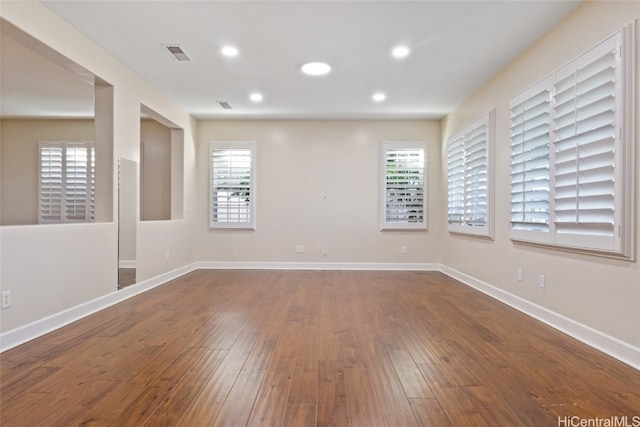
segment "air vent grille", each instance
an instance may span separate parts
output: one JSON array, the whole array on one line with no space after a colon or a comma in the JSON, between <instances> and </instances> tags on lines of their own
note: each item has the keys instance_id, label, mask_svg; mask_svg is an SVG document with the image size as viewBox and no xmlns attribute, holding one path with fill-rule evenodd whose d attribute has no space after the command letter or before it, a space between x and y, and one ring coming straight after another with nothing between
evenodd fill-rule
<instances>
[{"instance_id":1,"label":"air vent grille","mask_svg":"<svg viewBox=\"0 0 640 427\"><path fill-rule=\"evenodd\" d=\"M230 102L224 101L217 101L218 104L224 109L232 109L232 106L228 103Z\"/></svg>"},{"instance_id":2,"label":"air vent grille","mask_svg":"<svg viewBox=\"0 0 640 427\"><path fill-rule=\"evenodd\" d=\"M180 46L174 45L165 45L166 49L179 61L190 61L190 59Z\"/></svg>"}]
</instances>

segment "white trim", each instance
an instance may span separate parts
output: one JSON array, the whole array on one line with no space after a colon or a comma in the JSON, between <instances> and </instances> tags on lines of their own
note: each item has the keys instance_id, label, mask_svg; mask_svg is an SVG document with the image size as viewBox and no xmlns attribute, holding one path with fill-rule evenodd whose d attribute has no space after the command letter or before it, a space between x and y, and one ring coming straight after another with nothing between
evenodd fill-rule
<instances>
[{"instance_id":1,"label":"white trim","mask_svg":"<svg viewBox=\"0 0 640 427\"><path fill-rule=\"evenodd\" d=\"M196 269L193 263L174 270L146 280L139 283L97 298L19 327L0 334L0 353L44 335L99 311L175 279Z\"/></svg>"},{"instance_id":2,"label":"white trim","mask_svg":"<svg viewBox=\"0 0 640 427\"><path fill-rule=\"evenodd\" d=\"M136 260L119 260L119 268L136 268Z\"/></svg>"},{"instance_id":3,"label":"white trim","mask_svg":"<svg viewBox=\"0 0 640 427\"><path fill-rule=\"evenodd\" d=\"M96 312L161 285L190 272L200 269L228 269L315 270L388 271L438 271L564 333L635 368L640 370L640 349L630 344L585 325L454 269L438 263L308 263L286 262L210 262L206 261L193 263L117 291L1 334L0 335L0 353L46 334Z\"/></svg>"},{"instance_id":4,"label":"white trim","mask_svg":"<svg viewBox=\"0 0 640 427\"><path fill-rule=\"evenodd\" d=\"M210 141L208 154L209 170L208 193L209 191L208 220L210 230L222 230L226 229L233 230L256 230L257 190L257 147L255 141ZM249 205L250 217L248 222L218 222L213 220L213 176L214 172L213 163L213 151L218 150L241 150L246 149L250 150L250 178Z\"/></svg>"},{"instance_id":5,"label":"white trim","mask_svg":"<svg viewBox=\"0 0 640 427\"><path fill-rule=\"evenodd\" d=\"M397 230L418 230L423 231L428 229L428 210L429 182L428 175L429 171L428 164L428 145L426 140L416 140L404 141L382 141L380 144L380 202L380 231ZM423 153L423 173L422 184L423 196L422 211L423 217L421 222L391 222L387 220L387 207L386 202L387 180L387 151L394 150L407 150L410 149L420 149Z\"/></svg>"},{"instance_id":6,"label":"white trim","mask_svg":"<svg viewBox=\"0 0 640 427\"><path fill-rule=\"evenodd\" d=\"M487 237L493 240L494 234L493 220L494 180L494 168L493 164L495 140L495 107L461 129L447 140L447 228L450 233L462 234L474 236ZM470 162L468 158L468 146L469 136L484 128L487 137L483 140L486 151L484 169L486 176L486 199L485 222L483 226L472 226L467 221L466 204L469 198L466 182L467 168ZM463 138L462 145L463 156L462 165L463 206L462 211L462 218L460 223L450 223L449 212L451 205L450 193L452 183L449 166L450 160L449 146L454 142Z\"/></svg>"},{"instance_id":7,"label":"white trim","mask_svg":"<svg viewBox=\"0 0 640 427\"><path fill-rule=\"evenodd\" d=\"M324 263L278 262L220 262L213 261L209 262L199 262L195 264L199 269L244 269L249 270L253 269L278 270L331 270L354 271L441 271L441 265L436 263Z\"/></svg>"},{"instance_id":8,"label":"white trim","mask_svg":"<svg viewBox=\"0 0 640 427\"><path fill-rule=\"evenodd\" d=\"M495 299L572 337L639 370L640 370L640 348L634 346L602 332L512 294L466 274L445 266L441 266L441 272Z\"/></svg>"},{"instance_id":9,"label":"white trim","mask_svg":"<svg viewBox=\"0 0 640 427\"><path fill-rule=\"evenodd\" d=\"M43 140L38 142L38 224L60 224L94 222L95 207L91 195L95 194L95 142L88 140L75 141L71 140ZM85 207L85 213L82 219L73 218L69 219L65 213L68 207L68 201L67 197L68 189L68 168L67 166L68 158L67 154L70 148L78 147L87 150L87 157L85 165L87 172L87 179L84 186L86 199L84 203ZM59 181L61 193L56 199L60 205L60 213L59 217L46 219L42 217L43 209L43 153L43 149L53 149L55 148L60 150L60 172Z\"/></svg>"},{"instance_id":10,"label":"white trim","mask_svg":"<svg viewBox=\"0 0 640 427\"><path fill-rule=\"evenodd\" d=\"M636 82L638 70L636 65L638 60L637 47L636 20L621 29L622 42L621 47L621 54L627 58L625 68L621 70L621 78L626 89L621 95L620 104L623 112L622 121L620 155L620 164L624 171L631 176L624 184L621 189L621 194L618 199L621 204L619 209L623 214L621 218L622 229L627 231L620 234L621 246L628 258L635 261L635 249L634 239L636 231L635 224L636 212L635 183L638 172L634 166L636 155L637 145L640 141L636 138L638 128L637 117L637 106L640 101L636 99Z\"/></svg>"},{"instance_id":11,"label":"white trim","mask_svg":"<svg viewBox=\"0 0 640 427\"><path fill-rule=\"evenodd\" d=\"M511 98L510 104L512 133L511 140L511 240L554 246L576 252L590 252L594 254L634 260L634 171L635 81L636 70L635 23L633 21L609 37L554 71L544 79ZM596 105L600 102L582 104L581 98L601 83L594 81L592 87L579 79L581 71L601 62L604 57L612 74L607 83L613 85L608 95L600 99L610 99L613 105L601 106L605 109L578 119L578 112ZM602 198L612 205L605 208L594 207L586 200L582 206L581 165L585 165L584 170L605 170L605 165L588 154L577 154L598 140L607 141L600 154L611 156L605 164L611 176L602 175L590 183L599 190L589 196L594 200ZM544 99L544 122L538 119L543 115L525 117L525 102ZM532 218L525 220L525 211L513 208L528 203L538 205L530 214L547 216L548 224L538 223ZM542 182L538 171L547 169L548 188L536 190L528 186L537 186L536 181ZM545 131L530 139L524 139L526 122L532 130L545 127ZM612 114L608 122L590 121L604 112ZM527 195L543 192L547 195L523 202ZM590 129L589 133L570 127L574 125L578 128ZM536 165L527 170L524 166L525 162ZM595 133L608 128L612 133ZM515 123L512 117L523 117ZM584 85L584 93L576 89ZM542 159L547 160L545 164L537 164ZM513 161L524 153L526 157Z\"/></svg>"}]
</instances>

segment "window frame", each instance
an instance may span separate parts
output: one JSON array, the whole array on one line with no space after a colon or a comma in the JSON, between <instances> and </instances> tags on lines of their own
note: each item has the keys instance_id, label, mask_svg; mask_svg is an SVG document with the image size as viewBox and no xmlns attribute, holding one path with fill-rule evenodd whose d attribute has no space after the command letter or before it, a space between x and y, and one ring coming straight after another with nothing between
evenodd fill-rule
<instances>
[{"instance_id":1,"label":"window frame","mask_svg":"<svg viewBox=\"0 0 640 427\"><path fill-rule=\"evenodd\" d=\"M633 181L635 174L634 166L635 124L635 29L632 23L591 48L575 59L560 67L539 82L512 98L510 111L512 116L514 104L536 88L542 87L549 91L549 110L548 149L549 165L548 230L514 229L513 215L511 219L511 239L516 242L538 244L565 250L618 258L634 259L634 200ZM558 135L559 131L566 126L558 109L562 104L558 97L561 92L558 85L574 71L577 86L579 72L591 66L606 56L609 50L614 56L611 68L615 74L615 87L612 91L614 97L612 142L612 147L602 152L612 157L608 164L613 170L612 214L607 214L613 218L609 226L602 226L609 231L596 230L598 219L581 223L580 216L593 208L580 209L581 198L589 196L580 196L580 189L585 184L580 184L581 165L590 155L581 158L580 151L594 143L593 137L575 142L576 159L575 168L568 171L575 176L576 222L558 220L558 200L566 198L557 194L562 185L558 184L557 177L567 172L558 173L558 168L567 160L559 160L561 150L559 146L569 140ZM576 115L571 124L577 127L582 121L576 116L582 108L577 99L572 111ZM513 157L514 142L511 136L512 158L511 184L514 184ZM576 97L583 94L576 89ZM587 116L587 120L591 120L596 116ZM589 127L590 131L600 127ZM591 100L586 105L591 108ZM580 137L568 136L575 139ZM513 192L511 200L513 206Z\"/></svg>"},{"instance_id":2,"label":"window frame","mask_svg":"<svg viewBox=\"0 0 640 427\"><path fill-rule=\"evenodd\" d=\"M38 224L59 224L82 223L95 223L95 141L38 141ZM87 168L88 174L85 189L85 213L83 219L69 219L66 213L68 210L68 190L69 186L68 182L69 176L67 165L67 149L77 147L85 148L89 150L87 158ZM44 169L43 166L43 149L47 149L56 148L61 148L60 191L60 212L58 218L43 218L43 212L44 206L43 199L46 197L43 190Z\"/></svg>"},{"instance_id":3,"label":"window frame","mask_svg":"<svg viewBox=\"0 0 640 427\"><path fill-rule=\"evenodd\" d=\"M208 149L208 167L209 173L208 190L209 194L208 213L208 221L210 229L235 229L256 230L256 202L257 198L256 193L257 155L256 145L255 141L210 141ZM249 150L251 158L250 160L249 197L249 221L243 222L222 222L214 221L214 187L213 183L214 175L214 171L213 156L214 150Z\"/></svg>"},{"instance_id":4,"label":"window frame","mask_svg":"<svg viewBox=\"0 0 640 427\"><path fill-rule=\"evenodd\" d=\"M380 228L382 231L387 230L427 230L428 218L428 146L426 141L382 141L380 145ZM392 150L414 150L421 149L423 154L422 171L422 181L421 186L423 197L421 208L422 210L422 217L421 221L413 222L393 222L389 221L387 214L386 191L387 193L387 151Z\"/></svg>"},{"instance_id":5,"label":"window frame","mask_svg":"<svg viewBox=\"0 0 640 427\"><path fill-rule=\"evenodd\" d=\"M450 233L463 234L482 237L493 238L493 208L494 180L493 161L495 141L495 109L492 110L471 122L450 137L447 144L447 228ZM484 144L484 167L476 166L471 176L484 175L486 180L484 195L486 201L484 211L484 225L473 225L468 216L468 209L469 203L474 197L470 196L469 186L467 180L469 166L478 159L469 160L469 151L470 145L475 139L474 148L478 144ZM452 222L451 213L455 207L453 198L455 192L462 196L461 217L460 221ZM455 162L460 163L462 176L454 180L451 165ZM452 188L454 184L461 185L461 193L456 191ZM453 154L461 154L461 158L454 159ZM484 134L484 138L478 141L478 134ZM452 149L457 149L458 153L454 153Z\"/></svg>"}]
</instances>

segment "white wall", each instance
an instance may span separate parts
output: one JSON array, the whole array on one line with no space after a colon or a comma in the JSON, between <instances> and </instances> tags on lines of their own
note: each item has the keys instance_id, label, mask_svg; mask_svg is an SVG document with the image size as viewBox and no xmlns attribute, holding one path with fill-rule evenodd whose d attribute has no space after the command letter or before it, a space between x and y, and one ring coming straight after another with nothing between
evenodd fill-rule
<instances>
[{"instance_id":1,"label":"white wall","mask_svg":"<svg viewBox=\"0 0 640 427\"><path fill-rule=\"evenodd\" d=\"M195 220L195 148L193 133L196 124L188 114L178 108L163 95L83 35L38 2L3 2L0 12L3 18L112 85L114 90L113 109L113 156L110 173L113 179L109 186L113 200L117 202L117 158L121 157L140 162L140 104L146 105L184 129L185 144L184 219L180 221L162 221L147 227L138 227L138 281L159 275L193 262L193 236ZM11 290L13 294L13 306L1 312L1 329L3 333L116 291L117 285L117 203L112 203L110 218L116 218L115 222L87 224L0 227L0 281L2 290ZM171 252L171 261L165 261L166 251Z\"/></svg>"},{"instance_id":2,"label":"white wall","mask_svg":"<svg viewBox=\"0 0 640 427\"><path fill-rule=\"evenodd\" d=\"M0 229L1 244L0 249L2 290L10 289L12 293L12 307L2 310L2 333L7 331L70 308L111 292L115 291L117 282L117 261L114 255L117 251L117 226L113 223L89 223L63 225L39 225L8 227Z\"/></svg>"},{"instance_id":3,"label":"white wall","mask_svg":"<svg viewBox=\"0 0 640 427\"><path fill-rule=\"evenodd\" d=\"M428 206L429 231L379 231L380 142L384 140L425 140L428 144L429 201L436 201L440 198L439 171L440 124L435 121L243 121L200 121L198 132L198 166L199 186L197 259L202 261L286 262L316 263L423 263L440 261L442 211L436 202ZM257 231L208 230L208 143L215 140L254 140L257 146ZM325 259L317 253L317 245L323 245L328 255ZM295 254L296 244L304 245L305 253ZM407 254L400 254L400 246L407 246Z\"/></svg>"},{"instance_id":4,"label":"white wall","mask_svg":"<svg viewBox=\"0 0 640 427\"><path fill-rule=\"evenodd\" d=\"M637 262L622 261L515 244L509 240L509 183L510 179L509 100L514 95L587 50L635 19L640 18L640 2L586 2L571 15L450 114L443 123L443 140L475 118L495 107L496 113L495 222L496 226L495 241L486 241L446 234L443 242L444 264L540 306L632 345L640 348L640 269ZM640 183L640 165L636 156L636 207L638 206ZM538 288L538 277L541 273L547 278L545 290ZM523 268L525 281L517 282L516 268ZM636 253L640 242L636 208ZM442 170L443 191L446 187L446 171ZM640 84L636 84L636 99L640 99ZM636 152L639 140L636 136Z\"/></svg>"},{"instance_id":5,"label":"white wall","mask_svg":"<svg viewBox=\"0 0 640 427\"><path fill-rule=\"evenodd\" d=\"M141 220L146 221L171 219L171 178L172 174L171 165L171 129L154 120L145 119L141 121L141 211Z\"/></svg>"},{"instance_id":6,"label":"white wall","mask_svg":"<svg viewBox=\"0 0 640 427\"><path fill-rule=\"evenodd\" d=\"M120 265L124 261L130 262L127 267L131 267L131 262L135 262L136 258L137 224L138 220L137 205L138 207L137 184L139 177L138 168L136 163L125 159L120 159L118 173L119 180L118 189L118 199L119 205L118 226L119 230L118 237L118 253Z\"/></svg>"}]
</instances>

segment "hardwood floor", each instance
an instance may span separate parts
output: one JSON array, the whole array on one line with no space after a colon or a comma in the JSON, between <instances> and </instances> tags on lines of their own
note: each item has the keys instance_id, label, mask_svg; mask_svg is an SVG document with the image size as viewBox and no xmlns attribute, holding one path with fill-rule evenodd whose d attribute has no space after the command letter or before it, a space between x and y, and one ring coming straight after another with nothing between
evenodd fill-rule
<instances>
[{"instance_id":1,"label":"hardwood floor","mask_svg":"<svg viewBox=\"0 0 640 427\"><path fill-rule=\"evenodd\" d=\"M558 426L564 417L601 418L640 416L640 372L437 272L237 271L197 271L2 354L0 393L2 426L73 426L77 425L148 426L508 426Z\"/></svg>"}]
</instances>

